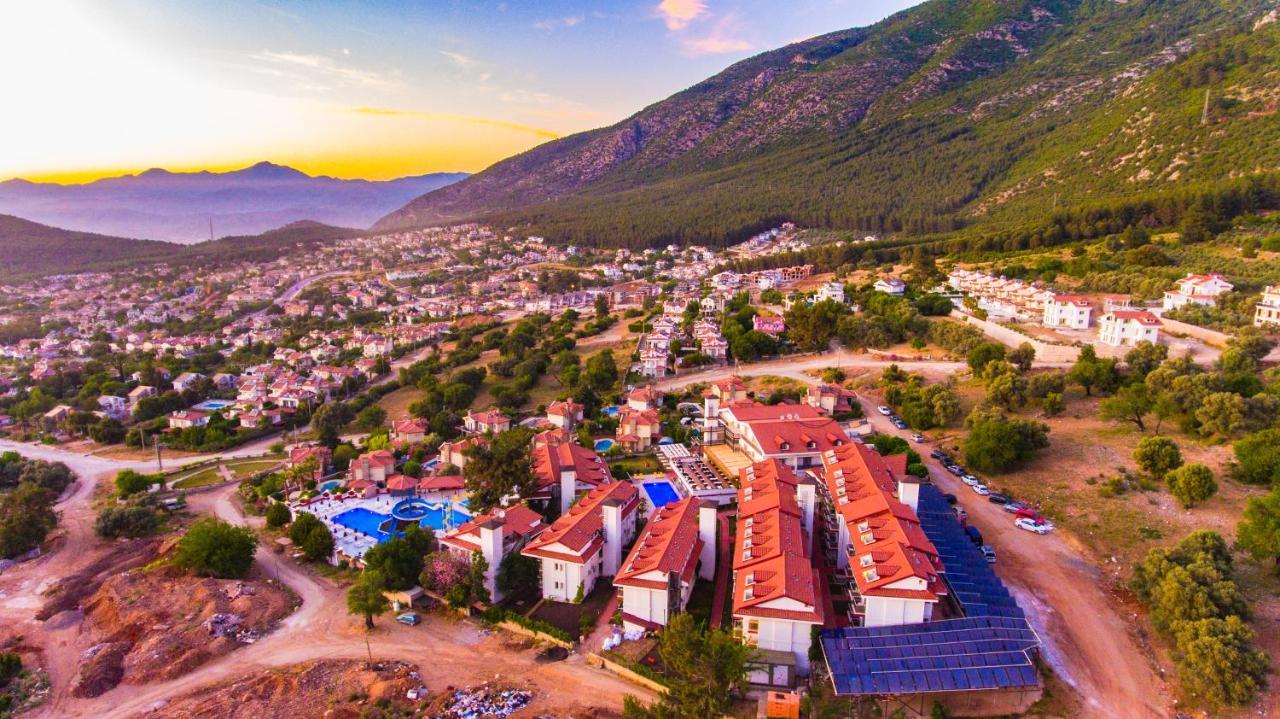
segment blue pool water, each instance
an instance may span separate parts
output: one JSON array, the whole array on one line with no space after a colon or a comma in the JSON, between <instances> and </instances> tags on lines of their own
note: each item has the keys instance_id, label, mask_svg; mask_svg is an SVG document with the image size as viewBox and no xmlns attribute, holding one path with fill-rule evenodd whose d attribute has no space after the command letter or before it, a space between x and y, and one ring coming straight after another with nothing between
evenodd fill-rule
<instances>
[{"instance_id":1,"label":"blue pool water","mask_svg":"<svg viewBox=\"0 0 1280 719\"><path fill-rule=\"evenodd\" d=\"M214 399L209 399L192 406L193 409L204 411L218 411L232 406L236 403L230 400Z\"/></svg>"},{"instance_id":2,"label":"blue pool water","mask_svg":"<svg viewBox=\"0 0 1280 719\"><path fill-rule=\"evenodd\" d=\"M615 405L613 406L607 406L602 408L601 411L604 414L610 417L617 417L620 411L620 407Z\"/></svg>"},{"instance_id":3,"label":"blue pool water","mask_svg":"<svg viewBox=\"0 0 1280 719\"><path fill-rule=\"evenodd\" d=\"M613 439L604 438L595 440L594 445L594 450L598 452L606 452L612 448L615 443Z\"/></svg>"},{"instance_id":4,"label":"blue pool water","mask_svg":"<svg viewBox=\"0 0 1280 719\"><path fill-rule=\"evenodd\" d=\"M667 481L646 482L642 486L646 494L655 508L659 508L669 503L677 501L681 498L674 487Z\"/></svg>"},{"instance_id":5,"label":"blue pool water","mask_svg":"<svg viewBox=\"0 0 1280 719\"><path fill-rule=\"evenodd\" d=\"M342 485L341 480L330 480L319 485L318 490L321 492L334 490Z\"/></svg>"},{"instance_id":6,"label":"blue pool water","mask_svg":"<svg viewBox=\"0 0 1280 719\"><path fill-rule=\"evenodd\" d=\"M455 507L450 511L447 505L431 507L424 504L411 507L408 512L400 512L406 516L420 517L419 526L428 527L438 532L453 528L470 521L472 517L469 513ZM391 535L379 528L391 517L362 507L356 507L333 516L331 521L341 526L356 530L376 538L380 542L386 542Z\"/></svg>"}]
</instances>

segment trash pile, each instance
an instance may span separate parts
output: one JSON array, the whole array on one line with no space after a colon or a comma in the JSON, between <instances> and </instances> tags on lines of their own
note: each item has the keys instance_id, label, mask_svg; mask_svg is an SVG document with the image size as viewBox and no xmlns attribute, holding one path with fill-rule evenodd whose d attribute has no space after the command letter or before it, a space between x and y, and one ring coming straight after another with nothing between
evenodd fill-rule
<instances>
[{"instance_id":1,"label":"trash pile","mask_svg":"<svg viewBox=\"0 0 1280 719\"><path fill-rule=\"evenodd\" d=\"M434 719L504 719L528 705L533 697L532 692L515 689L501 689L482 686L480 687L454 690L449 697L443 709Z\"/></svg>"},{"instance_id":2,"label":"trash pile","mask_svg":"<svg viewBox=\"0 0 1280 719\"><path fill-rule=\"evenodd\" d=\"M602 646L602 650L610 650L616 648L624 641L636 641L644 638L646 633L644 630L634 630L623 632L619 629L615 628L612 634L606 637Z\"/></svg>"},{"instance_id":3,"label":"trash pile","mask_svg":"<svg viewBox=\"0 0 1280 719\"><path fill-rule=\"evenodd\" d=\"M229 635L234 635L238 633L242 619L240 616L234 614L220 613L216 613L209 618L205 623L211 636L216 637L221 637Z\"/></svg>"}]
</instances>

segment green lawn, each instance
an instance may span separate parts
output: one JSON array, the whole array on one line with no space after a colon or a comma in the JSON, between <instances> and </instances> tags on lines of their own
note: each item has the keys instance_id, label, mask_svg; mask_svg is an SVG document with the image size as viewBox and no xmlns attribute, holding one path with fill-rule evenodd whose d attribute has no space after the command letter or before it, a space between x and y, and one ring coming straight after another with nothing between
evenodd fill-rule
<instances>
[{"instance_id":1,"label":"green lawn","mask_svg":"<svg viewBox=\"0 0 1280 719\"><path fill-rule=\"evenodd\" d=\"M175 489L191 489L220 483L224 480L219 470L222 464L208 467L189 476L184 477L173 485ZM265 471L279 464L281 460L275 459L260 459L226 463L227 468L234 476L235 480L243 480L259 472Z\"/></svg>"}]
</instances>

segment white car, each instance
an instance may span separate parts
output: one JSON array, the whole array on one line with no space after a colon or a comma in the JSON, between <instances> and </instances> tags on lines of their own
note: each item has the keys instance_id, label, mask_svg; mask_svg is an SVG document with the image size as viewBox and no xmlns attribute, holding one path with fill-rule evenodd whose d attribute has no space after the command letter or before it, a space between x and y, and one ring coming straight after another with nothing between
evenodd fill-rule
<instances>
[{"instance_id":1,"label":"white car","mask_svg":"<svg viewBox=\"0 0 1280 719\"><path fill-rule=\"evenodd\" d=\"M917 433L913 433L911 436L912 441L919 443L924 443L927 439L921 434Z\"/></svg>"},{"instance_id":2,"label":"white car","mask_svg":"<svg viewBox=\"0 0 1280 719\"><path fill-rule=\"evenodd\" d=\"M1047 522L1038 523L1027 517L1016 519L1014 523L1016 527L1041 535L1046 534L1053 530L1053 525Z\"/></svg>"},{"instance_id":3,"label":"white car","mask_svg":"<svg viewBox=\"0 0 1280 719\"><path fill-rule=\"evenodd\" d=\"M970 475L967 475L961 478L962 482L971 487L975 487L982 483L976 478Z\"/></svg>"},{"instance_id":4,"label":"white car","mask_svg":"<svg viewBox=\"0 0 1280 719\"><path fill-rule=\"evenodd\" d=\"M882 415L887 416L892 414L892 410L890 407L883 405L877 407L877 411Z\"/></svg>"},{"instance_id":5,"label":"white car","mask_svg":"<svg viewBox=\"0 0 1280 719\"><path fill-rule=\"evenodd\" d=\"M991 492L985 485L981 484L972 485L972 490L977 494L981 496L988 496Z\"/></svg>"}]
</instances>

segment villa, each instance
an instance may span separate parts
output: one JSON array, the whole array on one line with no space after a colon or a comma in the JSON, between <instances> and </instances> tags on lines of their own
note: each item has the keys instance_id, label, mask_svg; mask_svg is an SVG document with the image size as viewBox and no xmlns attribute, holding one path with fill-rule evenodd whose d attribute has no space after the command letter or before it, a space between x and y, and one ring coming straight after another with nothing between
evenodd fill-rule
<instances>
[{"instance_id":1,"label":"villa","mask_svg":"<svg viewBox=\"0 0 1280 719\"><path fill-rule=\"evenodd\" d=\"M600 578L616 576L622 563L622 551L635 535L641 500L639 491L630 482L612 482L597 487L568 509L549 527L523 549L520 554L540 560L542 596L546 599L565 602L575 602L590 594Z\"/></svg>"},{"instance_id":2,"label":"villa","mask_svg":"<svg viewBox=\"0 0 1280 719\"><path fill-rule=\"evenodd\" d=\"M533 539L542 533L547 527L541 516L523 503L506 508L497 508L486 514L478 516L441 537L438 543L447 550L468 558L478 551L487 562L485 585L493 602L500 602L504 596L497 584L497 575L504 560L510 555L521 550Z\"/></svg>"},{"instance_id":3,"label":"villa","mask_svg":"<svg viewBox=\"0 0 1280 719\"><path fill-rule=\"evenodd\" d=\"M511 427L511 420L499 410L492 409L487 411L475 412L469 411L464 418L464 428L467 433L482 434L499 433L509 431Z\"/></svg>"},{"instance_id":4,"label":"villa","mask_svg":"<svg viewBox=\"0 0 1280 719\"><path fill-rule=\"evenodd\" d=\"M1189 274L1177 282L1175 290L1165 292L1162 303L1164 310L1176 309L1191 304L1210 306L1214 305L1218 296L1234 290L1234 286L1223 275L1216 273L1208 274Z\"/></svg>"},{"instance_id":5,"label":"villa","mask_svg":"<svg viewBox=\"0 0 1280 719\"><path fill-rule=\"evenodd\" d=\"M1043 324L1047 327L1064 327L1074 329L1086 329L1091 325L1093 308L1087 296L1079 295L1054 294L1044 303Z\"/></svg>"},{"instance_id":6,"label":"villa","mask_svg":"<svg viewBox=\"0 0 1280 719\"><path fill-rule=\"evenodd\" d=\"M659 415L656 409L637 410L629 406L625 406L619 411L616 435L618 443L626 452L641 452L647 450L661 438L661 425Z\"/></svg>"},{"instance_id":7,"label":"villa","mask_svg":"<svg viewBox=\"0 0 1280 719\"><path fill-rule=\"evenodd\" d=\"M657 629L667 624L671 614L684 611L697 578L713 581L715 573L717 513L715 503L688 498L667 504L655 511L638 540L623 563L613 583L622 592L622 618L626 631Z\"/></svg>"},{"instance_id":8,"label":"villa","mask_svg":"<svg viewBox=\"0 0 1280 719\"><path fill-rule=\"evenodd\" d=\"M1255 316L1253 322L1255 326L1261 327L1269 325L1273 327L1280 326L1280 284L1265 287L1260 302L1256 305Z\"/></svg>"},{"instance_id":9,"label":"villa","mask_svg":"<svg viewBox=\"0 0 1280 719\"><path fill-rule=\"evenodd\" d=\"M1099 321L1099 343L1115 347L1136 345L1142 341L1147 341L1153 344L1158 343L1161 320L1147 310L1117 310L1104 314Z\"/></svg>"}]
</instances>

